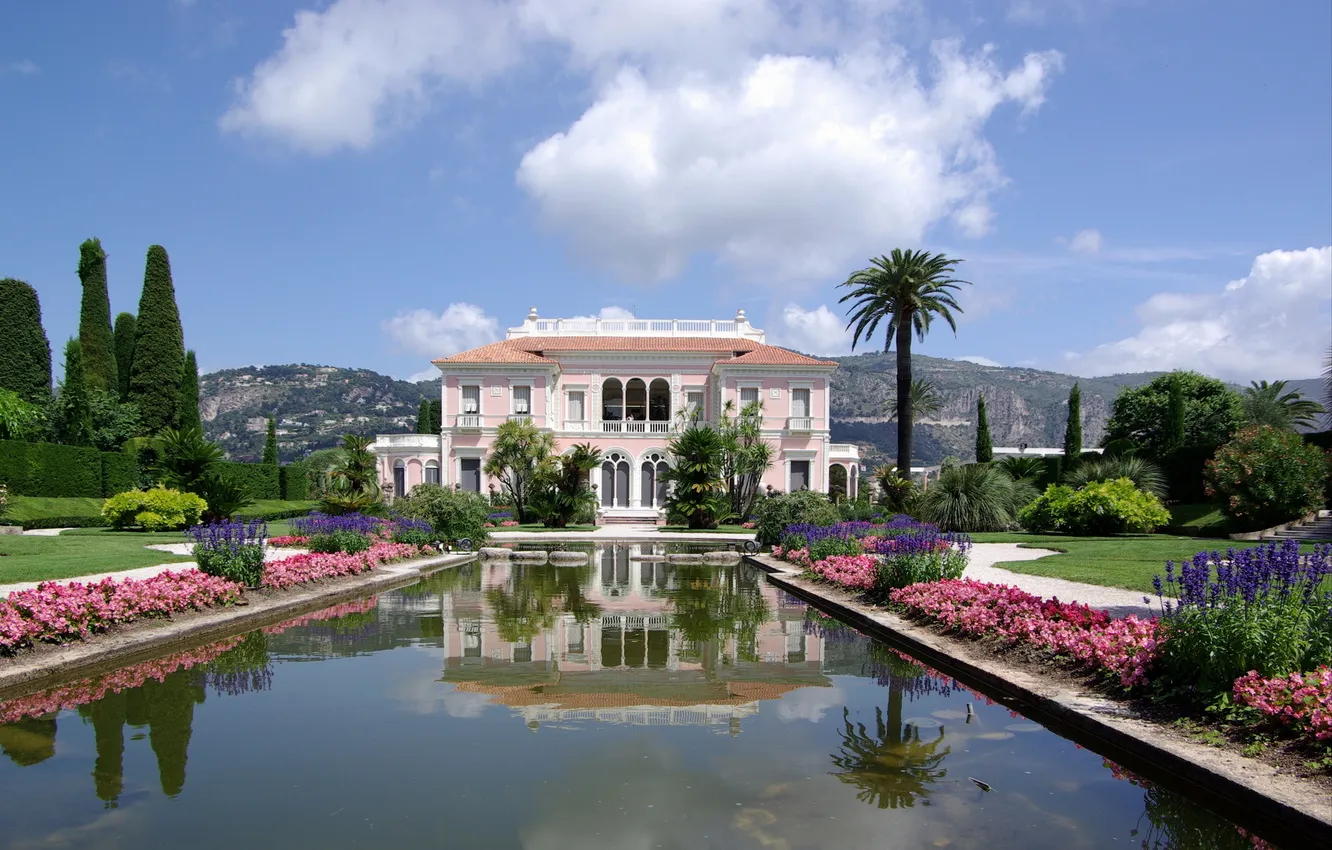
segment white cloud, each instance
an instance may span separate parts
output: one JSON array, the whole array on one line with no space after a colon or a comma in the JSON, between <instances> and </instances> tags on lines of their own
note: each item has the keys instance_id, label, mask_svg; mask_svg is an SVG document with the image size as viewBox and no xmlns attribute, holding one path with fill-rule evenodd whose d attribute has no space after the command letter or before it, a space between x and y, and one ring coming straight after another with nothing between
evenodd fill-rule
<instances>
[{"instance_id":1,"label":"white cloud","mask_svg":"<svg viewBox=\"0 0 1332 850\"><path fill-rule=\"evenodd\" d=\"M608 306L603 308L595 315L591 315L575 316L570 318L585 320L596 319L631 319L635 318L634 313L629 309L618 306Z\"/></svg>"},{"instance_id":2,"label":"white cloud","mask_svg":"<svg viewBox=\"0 0 1332 850\"><path fill-rule=\"evenodd\" d=\"M441 314L425 309L406 310L381 323L381 327L402 349L432 357L442 357L492 342L500 338L499 323L496 318L486 315L481 307L466 303L452 303Z\"/></svg>"},{"instance_id":3,"label":"white cloud","mask_svg":"<svg viewBox=\"0 0 1332 850\"><path fill-rule=\"evenodd\" d=\"M418 382L436 379L440 377L440 373L438 369L432 366L406 377L406 380L410 382Z\"/></svg>"},{"instance_id":4,"label":"white cloud","mask_svg":"<svg viewBox=\"0 0 1332 850\"><path fill-rule=\"evenodd\" d=\"M338 0L322 12L299 12L280 49L237 85L237 101L220 121L224 130L271 136L311 152L369 148L387 132L416 120L439 89L478 85L536 56L564 55L574 68L590 74L593 103L564 130L535 145L522 159L515 176L549 229L566 237L581 259L626 279L657 281L678 275L695 255L713 255L764 281L821 279L891 243L920 243L931 226L947 220L963 235L983 235L993 226L989 195L1006 183L982 129L999 107L1014 103L1026 114L1038 108L1063 59L1056 52L1028 53L1015 67L1001 67L991 46L968 52L953 39L933 44L928 67L918 67L904 48L888 42L881 3L846 2L830 8L813 0L640 0L630 4L593 0L494 0L460 3L437 0Z\"/></svg>"},{"instance_id":5,"label":"white cloud","mask_svg":"<svg viewBox=\"0 0 1332 850\"><path fill-rule=\"evenodd\" d=\"M1102 244L1102 236L1098 229L1085 229L1077 232L1069 242L1069 249L1074 252L1090 254L1096 254L1100 252Z\"/></svg>"},{"instance_id":6,"label":"white cloud","mask_svg":"<svg viewBox=\"0 0 1332 850\"><path fill-rule=\"evenodd\" d=\"M851 333L845 328L846 321L843 317L833 312L824 304L813 310L806 310L795 304L788 304L783 311L780 325L773 334L774 340L777 344L805 353L828 356L846 354L851 352Z\"/></svg>"},{"instance_id":7,"label":"white cloud","mask_svg":"<svg viewBox=\"0 0 1332 850\"><path fill-rule=\"evenodd\" d=\"M784 722L790 722L794 720L802 720L818 724L830 708L839 708L847 703L847 695L840 687L822 688L809 687L799 689L784 695L777 703L776 711L778 718Z\"/></svg>"},{"instance_id":8,"label":"white cloud","mask_svg":"<svg viewBox=\"0 0 1332 850\"><path fill-rule=\"evenodd\" d=\"M978 355L968 355L955 358L958 360L988 367L1002 367L1002 364L990 358Z\"/></svg>"},{"instance_id":9,"label":"white cloud","mask_svg":"<svg viewBox=\"0 0 1332 850\"><path fill-rule=\"evenodd\" d=\"M1277 250L1257 256L1247 276L1229 283L1220 292L1195 294L1159 293L1140 305L1136 312L1142 327L1134 336L1098 346L1087 353L1066 355L1068 367L1082 376L1151 370L1191 369L1229 380L1296 378L1318 374L1332 333L1332 246L1291 251Z\"/></svg>"},{"instance_id":10,"label":"white cloud","mask_svg":"<svg viewBox=\"0 0 1332 850\"><path fill-rule=\"evenodd\" d=\"M10 72L25 76L29 76L34 75L40 72L40 67L35 63L28 59L22 59L5 63L0 66L0 73L6 72Z\"/></svg>"}]
</instances>

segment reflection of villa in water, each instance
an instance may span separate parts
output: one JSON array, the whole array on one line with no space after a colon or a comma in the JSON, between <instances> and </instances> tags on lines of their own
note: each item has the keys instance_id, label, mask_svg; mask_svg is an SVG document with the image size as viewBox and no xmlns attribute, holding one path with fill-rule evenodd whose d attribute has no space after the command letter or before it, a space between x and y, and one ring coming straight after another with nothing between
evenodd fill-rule
<instances>
[{"instance_id":1,"label":"reflection of villa in water","mask_svg":"<svg viewBox=\"0 0 1332 850\"><path fill-rule=\"evenodd\" d=\"M548 566L530 567L504 561L481 562L480 589L455 588L441 600L445 679L461 691L492 695L492 702L512 707L528 724L591 721L645 725L723 725L738 733L740 719L757 714L761 700L773 700L802 687L830 685L822 670L822 639L804 633L804 605L794 605L750 568L685 565L641 558L656 555L651 544L597 546L589 565L578 568ZM507 601L504 589L525 586L534 570L547 571L582 590L576 611L560 605L508 623L495 603Z\"/></svg>"}]
</instances>

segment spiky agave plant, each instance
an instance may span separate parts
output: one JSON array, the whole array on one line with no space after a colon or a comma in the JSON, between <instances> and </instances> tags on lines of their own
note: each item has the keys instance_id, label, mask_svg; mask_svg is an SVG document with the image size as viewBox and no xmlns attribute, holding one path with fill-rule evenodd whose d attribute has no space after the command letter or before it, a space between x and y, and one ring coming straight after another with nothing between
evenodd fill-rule
<instances>
[{"instance_id":1,"label":"spiky agave plant","mask_svg":"<svg viewBox=\"0 0 1332 850\"><path fill-rule=\"evenodd\" d=\"M1064 476L1064 483L1079 489L1089 483L1096 482L1113 481L1122 478L1129 478L1138 489L1151 493L1159 498L1164 498L1169 487L1166 477L1160 467L1151 461L1140 457L1129 455L1122 455L1102 458L1085 462Z\"/></svg>"}]
</instances>

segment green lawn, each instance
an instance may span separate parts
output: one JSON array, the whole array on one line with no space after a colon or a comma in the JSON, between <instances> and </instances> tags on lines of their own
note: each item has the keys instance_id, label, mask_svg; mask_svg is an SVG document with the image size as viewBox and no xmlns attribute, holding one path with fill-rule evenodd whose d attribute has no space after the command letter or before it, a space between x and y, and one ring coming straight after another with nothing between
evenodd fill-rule
<instances>
[{"instance_id":1,"label":"green lawn","mask_svg":"<svg viewBox=\"0 0 1332 850\"><path fill-rule=\"evenodd\" d=\"M1031 561L1006 562L995 565L1019 573L1059 578L1085 583L1124 588L1154 594L1152 582L1155 576L1163 574L1166 560L1182 561L1201 551L1252 547L1257 542L1207 539L1157 534L1110 537L1072 537L1060 535L1038 535L1021 532L973 533L971 537L976 543L1010 542L1033 548L1055 549L1062 553ZM1307 545L1301 548L1309 552L1312 547Z\"/></svg>"},{"instance_id":2,"label":"green lawn","mask_svg":"<svg viewBox=\"0 0 1332 850\"><path fill-rule=\"evenodd\" d=\"M145 544L183 542L184 536L178 533L117 532L98 528L69 530L57 536L0 535L0 584L67 578L192 560L185 557L145 548Z\"/></svg>"},{"instance_id":3,"label":"green lawn","mask_svg":"<svg viewBox=\"0 0 1332 850\"><path fill-rule=\"evenodd\" d=\"M49 517L70 517L77 516L98 517L104 500L100 498L62 498L19 496L11 496L3 517L0 517L0 525L8 524L21 525L26 521Z\"/></svg>"},{"instance_id":4,"label":"green lawn","mask_svg":"<svg viewBox=\"0 0 1332 850\"><path fill-rule=\"evenodd\" d=\"M681 526L677 525L673 526L668 525L660 528L660 532L677 533L715 533L738 534L746 534L753 535L757 530L751 528L747 529L739 525L720 525L714 529L691 529L686 526Z\"/></svg>"},{"instance_id":5,"label":"green lawn","mask_svg":"<svg viewBox=\"0 0 1332 850\"><path fill-rule=\"evenodd\" d=\"M488 529L491 533L516 531L523 532L588 532L595 531L597 527L593 525L571 525L561 528L553 528L547 527L540 523L525 523L517 526L499 527Z\"/></svg>"}]
</instances>

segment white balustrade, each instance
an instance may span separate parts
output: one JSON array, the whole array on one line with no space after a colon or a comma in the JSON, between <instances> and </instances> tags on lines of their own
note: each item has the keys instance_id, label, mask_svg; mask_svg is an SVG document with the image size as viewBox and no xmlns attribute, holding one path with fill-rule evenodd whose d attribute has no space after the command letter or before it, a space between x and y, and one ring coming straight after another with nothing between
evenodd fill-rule
<instances>
[{"instance_id":1,"label":"white balustrade","mask_svg":"<svg viewBox=\"0 0 1332 850\"><path fill-rule=\"evenodd\" d=\"M792 417L787 420L787 426L786 430L792 432L809 432L814 430L814 419L810 417Z\"/></svg>"},{"instance_id":2,"label":"white balustrade","mask_svg":"<svg viewBox=\"0 0 1332 850\"><path fill-rule=\"evenodd\" d=\"M479 414L461 414L456 417L455 425L458 429L467 430L480 430L482 427L482 416Z\"/></svg>"}]
</instances>

